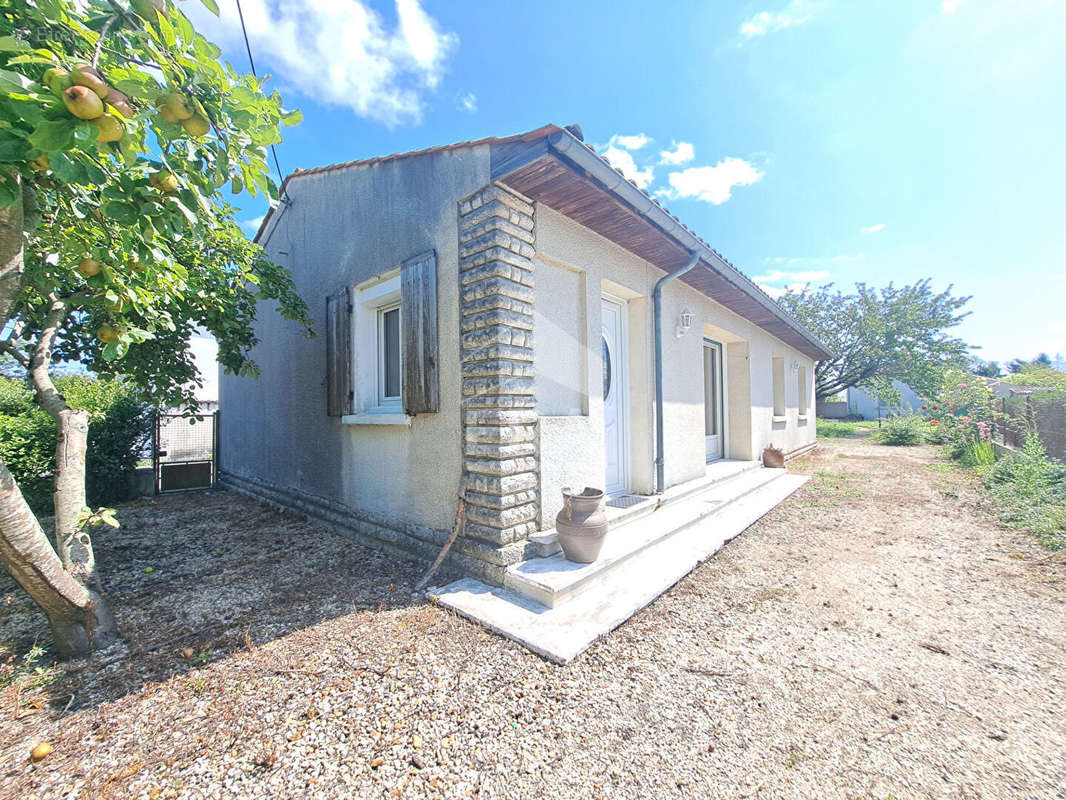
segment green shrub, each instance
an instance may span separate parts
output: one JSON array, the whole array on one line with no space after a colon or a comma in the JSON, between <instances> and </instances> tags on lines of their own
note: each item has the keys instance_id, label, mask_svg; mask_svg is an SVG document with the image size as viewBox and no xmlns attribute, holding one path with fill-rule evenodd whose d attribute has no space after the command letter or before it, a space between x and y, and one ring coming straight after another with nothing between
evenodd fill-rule
<instances>
[{"instance_id":1,"label":"green shrub","mask_svg":"<svg viewBox=\"0 0 1066 800\"><path fill-rule=\"evenodd\" d=\"M102 380L84 376L64 376L55 378L56 386L72 408L83 408L91 412L86 464L86 486L88 503L93 506L109 506L128 498L128 480L151 436L152 419L149 407L139 400L133 387L119 380ZM32 394L20 380L0 378L0 456L18 482L31 508L38 514L51 514L57 426L49 415L32 404Z\"/></svg>"},{"instance_id":2,"label":"green shrub","mask_svg":"<svg viewBox=\"0 0 1066 800\"><path fill-rule=\"evenodd\" d=\"M1021 450L1010 454L983 470L982 477L995 502L1001 518L1008 525L1032 533L1047 546L1056 549L1066 549L1066 467L1048 457L1039 439L1035 436L1029 436Z\"/></svg>"},{"instance_id":3,"label":"green shrub","mask_svg":"<svg viewBox=\"0 0 1066 800\"><path fill-rule=\"evenodd\" d=\"M962 456L963 463L968 466L979 467L985 467L993 465L996 460L996 450L991 440L974 439L968 444L965 451Z\"/></svg>"},{"instance_id":4,"label":"green shrub","mask_svg":"<svg viewBox=\"0 0 1066 800\"><path fill-rule=\"evenodd\" d=\"M817 436L831 438L840 438L850 436L872 428L874 423L863 421L850 421L830 419L823 419L819 418L817 421Z\"/></svg>"},{"instance_id":5,"label":"green shrub","mask_svg":"<svg viewBox=\"0 0 1066 800\"><path fill-rule=\"evenodd\" d=\"M890 417L884 420L876 437L884 444L894 446L911 446L921 444L926 441L929 426L922 417L915 415L902 415Z\"/></svg>"}]
</instances>

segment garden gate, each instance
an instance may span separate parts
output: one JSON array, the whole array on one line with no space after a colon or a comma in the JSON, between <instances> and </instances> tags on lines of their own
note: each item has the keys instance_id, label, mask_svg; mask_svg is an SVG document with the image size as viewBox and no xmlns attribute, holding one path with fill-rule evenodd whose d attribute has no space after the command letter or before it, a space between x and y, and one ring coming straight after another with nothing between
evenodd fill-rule
<instances>
[{"instance_id":1,"label":"garden gate","mask_svg":"<svg viewBox=\"0 0 1066 800\"><path fill-rule=\"evenodd\" d=\"M158 413L156 420L153 454L157 492L164 492L211 488L217 480L218 411L210 413Z\"/></svg>"}]
</instances>

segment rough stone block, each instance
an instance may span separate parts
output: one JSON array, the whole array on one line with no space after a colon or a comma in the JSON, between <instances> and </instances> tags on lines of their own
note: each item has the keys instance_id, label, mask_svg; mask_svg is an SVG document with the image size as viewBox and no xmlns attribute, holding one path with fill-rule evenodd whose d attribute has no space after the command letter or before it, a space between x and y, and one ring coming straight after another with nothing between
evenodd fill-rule
<instances>
[{"instance_id":1,"label":"rough stone block","mask_svg":"<svg viewBox=\"0 0 1066 800\"><path fill-rule=\"evenodd\" d=\"M532 316L527 314L504 309L495 309L475 314L468 314L465 310L461 321L461 330L465 332L496 326L504 326L531 331L534 324Z\"/></svg>"},{"instance_id":2,"label":"rough stone block","mask_svg":"<svg viewBox=\"0 0 1066 800\"><path fill-rule=\"evenodd\" d=\"M463 378L462 383L462 395L467 396L490 395L533 395L535 392L534 379L525 377L499 376L476 378Z\"/></svg>"},{"instance_id":3,"label":"rough stone block","mask_svg":"<svg viewBox=\"0 0 1066 800\"><path fill-rule=\"evenodd\" d=\"M486 260L470 267L464 268L460 276L460 281L463 286L475 284L486 279L497 278L505 279L529 287L533 287L533 275L532 271L514 265L502 260L496 259L494 260Z\"/></svg>"},{"instance_id":4,"label":"rough stone block","mask_svg":"<svg viewBox=\"0 0 1066 800\"><path fill-rule=\"evenodd\" d=\"M538 466L536 458L530 457L498 460L494 459L476 459L470 458L466 459L465 466L468 472L499 477L534 471Z\"/></svg>"},{"instance_id":5,"label":"rough stone block","mask_svg":"<svg viewBox=\"0 0 1066 800\"><path fill-rule=\"evenodd\" d=\"M526 425L535 424L539 418L535 410L525 409L504 410L500 409L471 409L463 412L462 420L464 425L473 426L495 426Z\"/></svg>"},{"instance_id":6,"label":"rough stone block","mask_svg":"<svg viewBox=\"0 0 1066 800\"><path fill-rule=\"evenodd\" d=\"M504 476L469 473L464 478L464 487L469 491L502 496L528 490L536 490L538 483L537 475L533 473L524 473Z\"/></svg>"},{"instance_id":7,"label":"rough stone block","mask_svg":"<svg viewBox=\"0 0 1066 800\"><path fill-rule=\"evenodd\" d=\"M528 304L534 304L534 291L530 286L518 283L505 278L488 278L466 287L462 290L461 301L465 306L486 298L503 296Z\"/></svg>"},{"instance_id":8,"label":"rough stone block","mask_svg":"<svg viewBox=\"0 0 1066 800\"><path fill-rule=\"evenodd\" d=\"M479 458L510 459L523 456L535 456L537 452L537 445L532 442L527 442L507 445L464 443L463 454L469 458Z\"/></svg>"},{"instance_id":9,"label":"rough stone block","mask_svg":"<svg viewBox=\"0 0 1066 800\"><path fill-rule=\"evenodd\" d=\"M534 361L534 351L528 348L510 345L496 344L470 350L463 350L462 355L463 365L481 361L493 361L503 359L530 363Z\"/></svg>"},{"instance_id":10,"label":"rough stone block","mask_svg":"<svg viewBox=\"0 0 1066 800\"><path fill-rule=\"evenodd\" d=\"M464 435L466 441L471 443L492 444L511 444L536 441L536 426L531 424L521 425L501 425L486 426L469 425L465 428Z\"/></svg>"}]
</instances>

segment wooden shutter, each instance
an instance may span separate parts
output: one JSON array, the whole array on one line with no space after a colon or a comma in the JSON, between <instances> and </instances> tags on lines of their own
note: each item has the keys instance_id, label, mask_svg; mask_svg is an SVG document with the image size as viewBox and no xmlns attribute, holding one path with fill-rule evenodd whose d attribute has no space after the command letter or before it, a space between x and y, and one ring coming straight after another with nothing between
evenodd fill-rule
<instances>
[{"instance_id":1,"label":"wooden shutter","mask_svg":"<svg viewBox=\"0 0 1066 800\"><path fill-rule=\"evenodd\" d=\"M435 251L430 251L403 262L401 274L401 313L403 338L402 355L403 366L402 398L404 411L408 414L439 412L439 355L437 297L437 276Z\"/></svg>"},{"instance_id":2,"label":"wooden shutter","mask_svg":"<svg viewBox=\"0 0 1066 800\"><path fill-rule=\"evenodd\" d=\"M351 347L352 325L352 308L349 288L326 298L327 415L332 416L341 416L352 413L353 394L352 379L353 369Z\"/></svg>"}]
</instances>

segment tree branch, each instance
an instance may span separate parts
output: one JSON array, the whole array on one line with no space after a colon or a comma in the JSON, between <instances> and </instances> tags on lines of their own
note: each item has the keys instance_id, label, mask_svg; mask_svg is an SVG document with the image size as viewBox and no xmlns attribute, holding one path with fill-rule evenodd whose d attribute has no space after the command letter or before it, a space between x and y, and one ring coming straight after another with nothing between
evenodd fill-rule
<instances>
[{"instance_id":1,"label":"tree branch","mask_svg":"<svg viewBox=\"0 0 1066 800\"><path fill-rule=\"evenodd\" d=\"M39 406L60 424L62 412L70 410L53 382L49 373L55 339L69 311L68 304L53 293L49 295L50 304L27 370L36 390L36 400Z\"/></svg>"}]
</instances>

